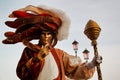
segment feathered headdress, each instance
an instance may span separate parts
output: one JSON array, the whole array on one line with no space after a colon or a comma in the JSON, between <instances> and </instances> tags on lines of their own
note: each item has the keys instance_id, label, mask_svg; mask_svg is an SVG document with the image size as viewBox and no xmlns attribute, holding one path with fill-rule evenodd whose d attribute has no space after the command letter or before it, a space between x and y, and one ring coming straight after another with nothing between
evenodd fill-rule
<instances>
[{"instance_id":1,"label":"feathered headdress","mask_svg":"<svg viewBox=\"0 0 120 80\"><path fill-rule=\"evenodd\" d=\"M6 21L5 24L10 27L13 28L17 29L16 30L15 32L6 32L5 35L7 38L8 39L3 40L3 43L6 44L13 44L19 42L20 42L24 39L28 37L32 37L34 40L34 38L36 39L38 38L37 33L38 32L41 30L50 30L57 33L57 38L59 41L62 40L66 39L68 36L69 32L70 20L66 14L62 11L57 9L51 8L44 6L35 7L37 6L28 5L30 6L13 11L12 14L9 15L10 18L16 18L16 20L12 21Z\"/></svg>"}]
</instances>

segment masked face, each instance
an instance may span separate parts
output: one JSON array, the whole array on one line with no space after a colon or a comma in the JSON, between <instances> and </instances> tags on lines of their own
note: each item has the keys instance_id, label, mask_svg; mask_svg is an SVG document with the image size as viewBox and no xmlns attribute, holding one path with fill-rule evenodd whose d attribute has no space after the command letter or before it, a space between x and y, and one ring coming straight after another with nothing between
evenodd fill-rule
<instances>
[{"instance_id":1,"label":"masked face","mask_svg":"<svg viewBox=\"0 0 120 80\"><path fill-rule=\"evenodd\" d=\"M53 38L52 33L53 32L47 31L42 31L40 35L40 40L43 45L50 44L51 44Z\"/></svg>"}]
</instances>

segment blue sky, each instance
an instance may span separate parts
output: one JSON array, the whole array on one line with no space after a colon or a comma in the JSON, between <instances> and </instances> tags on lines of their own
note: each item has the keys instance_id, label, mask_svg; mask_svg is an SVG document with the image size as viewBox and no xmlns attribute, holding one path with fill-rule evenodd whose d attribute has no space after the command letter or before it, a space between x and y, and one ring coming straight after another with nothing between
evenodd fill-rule
<instances>
[{"instance_id":1,"label":"blue sky","mask_svg":"<svg viewBox=\"0 0 120 80\"><path fill-rule=\"evenodd\" d=\"M103 63L101 64L101 68L104 80L119 80L120 78L119 74L120 74L119 68L120 66L120 55L119 51L120 47L120 36L119 38L120 30L119 32L120 28L120 4L119 6L120 1L118 0L7 0L3 2L2 0L1 0L0 7L0 51L1 49L0 56L0 80L19 80L16 75L16 67L21 55L22 51L23 50L25 46L22 45L22 43L20 43L13 45L6 45L1 43L2 40L5 39L4 34L4 32L9 31L13 31L15 30L8 27L4 24L5 21L10 20L8 17L8 16L13 10L21 8L31 4L32 5L38 6L39 5L44 5L57 8L63 10L70 17L71 21L70 31L68 39L60 42L55 46L57 47L64 50L70 54L74 55L74 52L72 48L72 43L75 39L76 40L80 43L79 44L78 56L84 61L82 52L86 47L90 52L90 61L94 55L93 52L93 50L91 44L90 46L91 42L83 33L85 26L89 19L92 19L97 22L100 26L102 30L98 39L97 38L98 46L98 50L99 54L103 56ZM95 72L95 75L89 80L97 80L97 75Z\"/></svg>"}]
</instances>

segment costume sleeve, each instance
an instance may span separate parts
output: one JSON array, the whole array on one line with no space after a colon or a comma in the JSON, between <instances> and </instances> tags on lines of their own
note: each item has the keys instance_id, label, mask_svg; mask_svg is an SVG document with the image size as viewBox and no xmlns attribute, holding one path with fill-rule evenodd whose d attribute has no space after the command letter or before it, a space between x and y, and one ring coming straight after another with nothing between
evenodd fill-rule
<instances>
[{"instance_id":1,"label":"costume sleeve","mask_svg":"<svg viewBox=\"0 0 120 80\"><path fill-rule=\"evenodd\" d=\"M65 68L65 73L69 78L76 79L88 79L92 77L94 73L95 69L93 68L89 69L88 67L87 69L86 63L82 63L80 58L75 56L69 55L65 52L62 53L64 53L63 58L64 70Z\"/></svg>"},{"instance_id":2,"label":"costume sleeve","mask_svg":"<svg viewBox=\"0 0 120 80\"><path fill-rule=\"evenodd\" d=\"M40 64L41 60L40 62L36 62L33 60L34 54L34 52L28 48L25 48L22 54L21 58L18 63L16 71L18 77L22 80L34 80L39 73L40 69ZM26 65L26 64L29 60L30 62L30 64L29 69Z\"/></svg>"}]
</instances>

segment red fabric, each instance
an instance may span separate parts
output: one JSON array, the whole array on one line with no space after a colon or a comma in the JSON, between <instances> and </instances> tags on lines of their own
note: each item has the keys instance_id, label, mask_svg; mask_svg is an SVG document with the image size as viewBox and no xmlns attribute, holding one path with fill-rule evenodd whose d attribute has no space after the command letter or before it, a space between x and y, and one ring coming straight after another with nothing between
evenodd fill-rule
<instances>
[{"instance_id":1,"label":"red fabric","mask_svg":"<svg viewBox=\"0 0 120 80\"><path fill-rule=\"evenodd\" d=\"M5 24L10 27L13 28L17 28L19 25L13 21L6 21Z\"/></svg>"},{"instance_id":2,"label":"red fabric","mask_svg":"<svg viewBox=\"0 0 120 80\"><path fill-rule=\"evenodd\" d=\"M52 49L51 51L54 58L56 62L59 69L59 74L57 78L54 80L62 80L62 76L61 73L62 75L61 71L61 67L59 58L55 50L56 49Z\"/></svg>"},{"instance_id":3,"label":"red fabric","mask_svg":"<svg viewBox=\"0 0 120 80\"><path fill-rule=\"evenodd\" d=\"M42 69L44 64L44 58L42 62L41 60L40 63L35 63L32 59L30 68L27 68L25 65L29 60L30 59L36 55L36 53L33 53L35 52L27 48L24 49L26 50L24 50L20 60L17 67L17 76L22 80L37 80L37 78L39 74L39 73ZM62 54L57 51L58 50L52 49L51 51L54 57L59 69L59 74L57 78L54 80L65 80L65 77L63 67L61 64L61 60L60 59L62 58Z\"/></svg>"},{"instance_id":4,"label":"red fabric","mask_svg":"<svg viewBox=\"0 0 120 80\"><path fill-rule=\"evenodd\" d=\"M29 17L36 16L33 14L22 11L16 10L17 11L13 11L11 15L8 17L11 17L16 18L14 17L20 18ZM5 24L10 27L12 28L16 28L20 25L14 21L6 21ZM51 16L48 14L38 14L41 16Z\"/></svg>"},{"instance_id":5,"label":"red fabric","mask_svg":"<svg viewBox=\"0 0 120 80\"><path fill-rule=\"evenodd\" d=\"M13 11L12 15L13 13L14 17L19 17L17 18L22 17L35 16L33 14L27 13L23 11L20 11L16 10L17 11Z\"/></svg>"},{"instance_id":6,"label":"red fabric","mask_svg":"<svg viewBox=\"0 0 120 80\"><path fill-rule=\"evenodd\" d=\"M59 29L58 28L58 27L55 23L51 23L47 22L45 24L51 28L53 30Z\"/></svg>"},{"instance_id":7,"label":"red fabric","mask_svg":"<svg viewBox=\"0 0 120 80\"><path fill-rule=\"evenodd\" d=\"M27 69L26 64L33 56L34 58L34 51L31 50L27 48L24 49L26 50L24 50L20 60L17 66L16 73L17 71L17 76L22 80L36 80L39 74L40 70L42 70L42 68L44 64L44 60L39 62L39 63L33 61L32 59L30 68L28 68Z\"/></svg>"},{"instance_id":8,"label":"red fabric","mask_svg":"<svg viewBox=\"0 0 120 80\"><path fill-rule=\"evenodd\" d=\"M12 15L13 13L14 17L18 17L18 18L22 17L26 17L33 16L35 15L33 14L22 11L16 10L17 11L13 11ZM42 16L51 16L49 14L45 14L44 15L43 13L38 15Z\"/></svg>"},{"instance_id":9,"label":"red fabric","mask_svg":"<svg viewBox=\"0 0 120 80\"><path fill-rule=\"evenodd\" d=\"M16 33L12 32L5 32L4 36L5 35L7 37L11 37Z\"/></svg>"}]
</instances>

